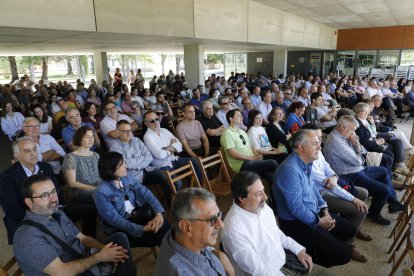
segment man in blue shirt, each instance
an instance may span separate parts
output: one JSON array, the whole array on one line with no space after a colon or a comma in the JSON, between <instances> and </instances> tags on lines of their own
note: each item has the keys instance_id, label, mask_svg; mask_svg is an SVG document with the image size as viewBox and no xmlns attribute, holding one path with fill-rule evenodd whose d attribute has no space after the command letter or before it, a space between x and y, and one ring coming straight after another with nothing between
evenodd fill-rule
<instances>
[{"instance_id":1,"label":"man in blue shirt","mask_svg":"<svg viewBox=\"0 0 414 276\"><path fill-rule=\"evenodd\" d=\"M156 264L154 275L193 275L197 276L212 275L229 275L234 275L234 269L226 255L222 252L217 250L213 247L216 243L220 230L223 226L222 217L222 213L219 209L216 203L215 196L206 190L201 188L188 188L178 192L171 206L172 230L165 235L162 242Z\"/></svg>"},{"instance_id":2,"label":"man in blue shirt","mask_svg":"<svg viewBox=\"0 0 414 276\"><path fill-rule=\"evenodd\" d=\"M283 232L304 246L313 258L315 263L328 267L346 264L352 258L359 261L366 261L366 258L352 246L345 243L354 237L356 233L356 228L344 219L328 211L327 205L319 193L312 176L312 162L317 159L321 149L319 138L313 130L300 130L293 136L292 141L294 147L294 151L278 168L275 173L272 194L275 201L275 206L279 216L279 225Z\"/></svg>"}]
</instances>

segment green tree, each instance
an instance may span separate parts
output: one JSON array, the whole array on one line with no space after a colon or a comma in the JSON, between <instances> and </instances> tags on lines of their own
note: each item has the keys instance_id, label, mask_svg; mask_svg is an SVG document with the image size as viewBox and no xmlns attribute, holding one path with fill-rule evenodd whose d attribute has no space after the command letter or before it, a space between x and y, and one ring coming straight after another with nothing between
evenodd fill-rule
<instances>
[{"instance_id":1,"label":"green tree","mask_svg":"<svg viewBox=\"0 0 414 276\"><path fill-rule=\"evenodd\" d=\"M212 64L217 64L221 63L221 65L224 61L224 55L222 54L207 54L207 63Z\"/></svg>"},{"instance_id":2,"label":"green tree","mask_svg":"<svg viewBox=\"0 0 414 276\"><path fill-rule=\"evenodd\" d=\"M180 66L182 59L183 61L184 55L182 54L177 54L175 55L176 67L176 74L179 74Z\"/></svg>"}]
</instances>

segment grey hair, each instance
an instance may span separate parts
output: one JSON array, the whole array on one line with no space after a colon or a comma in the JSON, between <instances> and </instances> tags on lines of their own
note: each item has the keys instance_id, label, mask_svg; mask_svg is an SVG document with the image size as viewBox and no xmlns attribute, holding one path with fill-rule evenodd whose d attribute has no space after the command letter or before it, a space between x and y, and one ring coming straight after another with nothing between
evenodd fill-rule
<instances>
[{"instance_id":1,"label":"grey hair","mask_svg":"<svg viewBox=\"0 0 414 276\"><path fill-rule=\"evenodd\" d=\"M19 154L19 147L20 143L24 142L25 141L30 141L34 143L36 146L35 140L34 142L33 138L26 136L24 136L17 139L17 140L13 142L12 147L14 157L15 157L16 159Z\"/></svg>"},{"instance_id":2,"label":"grey hair","mask_svg":"<svg viewBox=\"0 0 414 276\"><path fill-rule=\"evenodd\" d=\"M216 198L215 195L205 189L201 188L189 188L181 190L177 193L172 203L171 208L171 213L173 230L177 234L181 233L181 229L179 227L179 222L184 219L192 219L196 217L200 212L194 205L193 203L195 199L200 199L204 201L213 200L215 201Z\"/></svg>"},{"instance_id":3,"label":"grey hair","mask_svg":"<svg viewBox=\"0 0 414 276\"><path fill-rule=\"evenodd\" d=\"M212 106L213 106L212 102L208 100L204 100L201 104L202 109L203 113L205 110L205 106L209 104Z\"/></svg>"},{"instance_id":4,"label":"grey hair","mask_svg":"<svg viewBox=\"0 0 414 276\"><path fill-rule=\"evenodd\" d=\"M377 98L381 98L381 96L379 95L375 95L371 97L371 100L375 100Z\"/></svg>"},{"instance_id":5,"label":"grey hair","mask_svg":"<svg viewBox=\"0 0 414 276\"><path fill-rule=\"evenodd\" d=\"M355 104L353 108L353 111L355 112L356 116L357 114L366 110L369 109L369 105L368 104L363 102L358 102L360 103Z\"/></svg>"},{"instance_id":6,"label":"grey hair","mask_svg":"<svg viewBox=\"0 0 414 276\"><path fill-rule=\"evenodd\" d=\"M26 117L23 122L23 126L27 124L27 123L31 121L35 121L39 123L41 122L35 117Z\"/></svg>"},{"instance_id":7,"label":"grey hair","mask_svg":"<svg viewBox=\"0 0 414 276\"><path fill-rule=\"evenodd\" d=\"M339 119L337 123L337 127L344 126L344 127L348 127L352 125L357 127L358 129L359 125L359 124L357 120L353 117L349 115L344 115Z\"/></svg>"},{"instance_id":8,"label":"grey hair","mask_svg":"<svg viewBox=\"0 0 414 276\"><path fill-rule=\"evenodd\" d=\"M296 149L298 145L302 145L307 143L308 139L308 137L311 133L315 133L315 131L310 129L300 129L293 135L291 143L293 148L295 148Z\"/></svg>"},{"instance_id":9,"label":"grey hair","mask_svg":"<svg viewBox=\"0 0 414 276\"><path fill-rule=\"evenodd\" d=\"M68 122L68 117L67 117L69 112L70 112L74 110L78 111L80 113L78 109L74 108L67 108L65 111L65 117Z\"/></svg>"}]
</instances>

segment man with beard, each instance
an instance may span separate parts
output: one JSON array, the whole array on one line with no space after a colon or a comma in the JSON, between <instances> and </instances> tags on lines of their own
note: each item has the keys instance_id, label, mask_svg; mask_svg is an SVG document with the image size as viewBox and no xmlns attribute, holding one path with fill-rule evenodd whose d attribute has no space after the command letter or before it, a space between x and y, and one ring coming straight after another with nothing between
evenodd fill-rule
<instances>
[{"instance_id":1,"label":"man with beard","mask_svg":"<svg viewBox=\"0 0 414 276\"><path fill-rule=\"evenodd\" d=\"M301 264L307 269L310 275L331 275L327 269L313 264L312 259L306 252L306 249L291 238L286 236L278 227L272 210L266 203L267 197L264 191L264 187L259 176L253 172L247 171L236 174L233 179L231 185L231 190L233 198L233 204L226 216L221 237L224 249L234 266L237 275L292 275L293 271L285 265L286 259L284 249L289 250L296 255Z\"/></svg>"},{"instance_id":2,"label":"man with beard","mask_svg":"<svg viewBox=\"0 0 414 276\"><path fill-rule=\"evenodd\" d=\"M51 179L43 175L33 175L24 182L22 188L25 203L28 209L22 225L17 229L14 239L14 254L21 269L25 275L77 275L85 272L100 274L100 269L97 265L101 263L114 263L114 270L117 275L136 275L136 269L130 253L128 241L125 235L121 233L116 233L108 237L109 242L105 245L92 238L81 233L63 211L58 210L59 202L56 188ZM90 248L97 249L96 253L86 257L85 251Z\"/></svg>"}]
</instances>

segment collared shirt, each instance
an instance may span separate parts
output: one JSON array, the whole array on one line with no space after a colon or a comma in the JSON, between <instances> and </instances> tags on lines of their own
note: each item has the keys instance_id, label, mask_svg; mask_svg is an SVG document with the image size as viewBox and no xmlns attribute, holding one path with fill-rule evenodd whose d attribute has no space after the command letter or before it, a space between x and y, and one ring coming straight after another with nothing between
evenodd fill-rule
<instances>
[{"instance_id":1,"label":"collared shirt","mask_svg":"<svg viewBox=\"0 0 414 276\"><path fill-rule=\"evenodd\" d=\"M114 139L110 138L107 134L111 131L116 130L116 123L121 120L125 120L129 122L130 123L132 123L132 119L128 116L123 114L118 114L117 116L117 120L115 120L108 116L105 116L103 120L100 122L100 126L101 132L106 144L107 144L108 148L110 148L112 144L116 139Z\"/></svg>"},{"instance_id":2,"label":"collared shirt","mask_svg":"<svg viewBox=\"0 0 414 276\"><path fill-rule=\"evenodd\" d=\"M71 124L68 124L67 126L62 129L62 137L64 141L64 144L67 146L71 144L72 144L73 136L76 130L75 130ZM81 126L85 126L90 127L93 131L94 129L94 128L92 124L85 122L81 122Z\"/></svg>"},{"instance_id":3,"label":"collared shirt","mask_svg":"<svg viewBox=\"0 0 414 276\"><path fill-rule=\"evenodd\" d=\"M336 121L337 120L333 119L330 121L322 121L321 118L327 114L329 113L328 107L324 106L317 106L316 108L317 112L316 115L317 113L318 126L322 128L326 128L329 127L334 126L336 125Z\"/></svg>"},{"instance_id":4,"label":"collared shirt","mask_svg":"<svg viewBox=\"0 0 414 276\"><path fill-rule=\"evenodd\" d=\"M242 165L244 161L242 160L235 159L230 156L227 151L229 149L234 149L238 152L245 155L249 156L253 156L253 152L252 152L249 139L247 134L244 130L238 129L232 127L228 127L223 133L220 140L221 145L225 151L225 153L231 168L234 172L239 172Z\"/></svg>"},{"instance_id":5,"label":"collared shirt","mask_svg":"<svg viewBox=\"0 0 414 276\"><path fill-rule=\"evenodd\" d=\"M32 226L26 225L21 225L17 230L14 236L13 249L16 258L20 268L25 275L47 275L42 270L58 257L65 263L75 260L73 256L65 250L49 235ZM77 237L79 231L62 210L58 210L52 217L38 215L29 211L26 212L25 219L31 220L43 225L59 238L83 256L84 248Z\"/></svg>"},{"instance_id":6,"label":"collared shirt","mask_svg":"<svg viewBox=\"0 0 414 276\"><path fill-rule=\"evenodd\" d=\"M221 238L225 252L227 253L234 267L236 275L258 275L262 276L283 275L280 270L285 263L285 255L284 248L288 249L296 255L305 248L289 237L288 237L279 229L275 219L275 215L269 206L265 204L264 208L260 210L255 214L247 211L233 203L224 220L224 227L221 232Z\"/></svg>"},{"instance_id":7,"label":"collared shirt","mask_svg":"<svg viewBox=\"0 0 414 276\"><path fill-rule=\"evenodd\" d=\"M61 157L65 157L66 153L64 150L56 141L51 135L47 134L40 134L39 137L38 152L41 154L51 150L55 152L61 156ZM61 167L59 159L54 161L47 161L47 164L48 163L52 166L54 174L59 174ZM38 160L41 161L43 160Z\"/></svg>"},{"instance_id":8,"label":"collared shirt","mask_svg":"<svg viewBox=\"0 0 414 276\"><path fill-rule=\"evenodd\" d=\"M6 114L6 116L2 117L1 120L1 126L4 133L8 136L10 140L17 135L16 132L22 130L23 122L25 118L24 117L20 112L14 112L12 117Z\"/></svg>"},{"instance_id":9,"label":"collared shirt","mask_svg":"<svg viewBox=\"0 0 414 276\"><path fill-rule=\"evenodd\" d=\"M327 207L326 201L324 201L314 183L312 175L312 162L307 164L298 156L296 152L292 152L278 167L274 176L274 183L272 193L275 199L277 209L279 213L279 217L285 220L299 220L305 224L316 226L319 222L319 218L318 214L321 208Z\"/></svg>"},{"instance_id":10,"label":"collared shirt","mask_svg":"<svg viewBox=\"0 0 414 276\"><path fill-rule=\"evenodd\" d=\"M36 163L34 167L34 172L33 172L22 164L20 162L20 164L22 167L27 176L27 177L31 177L30 176L38 174L39 170L39 167Z\"/></svg>"},{"instance_id":11,"label":"collared shirt","mask_svg":"<svg viewBox=\"0 0 414 276\"><path fill-rule=\"evenodd\" d=\"M151 165L157 168L166 167L173 167L172 162L170 161L175 161L179 158L164 148L171 145L175 148L177 153L182 152L182 145L178 138L174 136L171 132L164 128L160 128L160 135L149 128L148 128L144 136L144 143L148 148L152 155L154 159ZM177 140L171 144L172 139Z\"/></svg>"},{"instance_id":12,"label":"collared shirt","mask_svg":"<svg viewBox=\"0 0 414 276\"><path fill-rule=\"evenodd\" d=\"M228 112L221 109L217 111L216 115L215 115L218 120L226 127L224 128L228 128L229 126L229 124L226 118L226 114Z\"/></svg>"},{"instance_id":13,"label":"collared shirt","mask_svg":"<svg viewBox=\"0 0 414 276\"><path fill-rule=\"evenodd\" d=\"M355 197L349 193L338 185L333 189L326 189L325 186L324 180L329 177L335 175L335 172L331 169L330 165L326 162L325 158L321 152L319 152L317 160L313 161L312 170L312 175L314 179L315 184L319 190L322 196L327 195L331 195L348 201L352 201Z\"/></svg>"},{"instance_id":14,"label":"collared shirt","mask_svg":"<svg viewBox=\"0 0 414 276\"><path fill-rule=\"evenodd\" d=\"M261 97L260 95L252 94L250 97L252 103L254 107L258 107L262 101Z\"/></svg>"},{"instance_id":15,"label":"collared shirt","mask_svg":"<svg viewBox=\"0 0 414 276\"><path fill-rule=\"evenodd\" d=\"M219 275L223 276L226 275L223 266L217 256L212 252L215 248L209 247L203 248L199 254L198 254L184 247L175 241L173 237L173 232L169 231L164 237L161 245L159 254L156 263L154 275L166 275L170 276L189 275L199 276L212 275Z\"/></svg>"},{"instance_id":16,"label":"collared shirt","mask_svg":"<svg viewBox=\"0 0 414 276\"><path fill-rule=\"evenodd\" d=\"M141 183L143 183L143 177L144 169L148 168L150 170L149 166L153 160L153 158L148 148L140 139L136 137L132 137L129 142L122 142L118 139L114 140L114 141L109 151L114 151L119 153L123 155L123 159L127 166L128 171L135 179Z\"/></svg>"},{"instance_id":17,"label":"collared shirt","mask_svg":"<svg viewBox=\"0 0 414 276\"><path fill-rule=\"evenodd\" d=\"M266 103L262 101L259 106L256 107L256 110L260 111L262 115L262 119L263 118L267 120L267 118L270 113L272 109L272 105L270 103Z\"/></svg>"},{"instance_id":18,"label":"collared shirt","mask_svg":"<svg viewBox=\"0 0 414 276\"><path fill-rule=\"evenodd\" d=\"M303 98L305 97L299 96L298 96L295 101L297 102L301 101L300 102L304 103L304 104L306 107L310 105L310 101L309 97Z\"/></svg>"},{"instance_id":19,"label":"collared shirt","mask_svg":"<svg viewBox=\"0 0 414 276\"><path fill-rule=\"evenodd\" d=\"M328 135L323 149L323 153L327 161L330 165L333 170L339 175L345 175L358 172L364 170L364 158L359 154L357 154L354 148L350 143L347 138L342 135L335 129Z\"/></svg>"}]
</instances>

